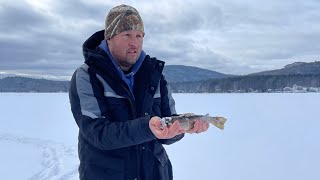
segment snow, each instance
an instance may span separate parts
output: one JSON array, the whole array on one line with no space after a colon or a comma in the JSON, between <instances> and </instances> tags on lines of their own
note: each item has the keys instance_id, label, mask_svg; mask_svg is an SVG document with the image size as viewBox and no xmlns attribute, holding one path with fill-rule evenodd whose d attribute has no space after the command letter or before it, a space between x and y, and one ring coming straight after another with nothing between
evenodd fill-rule
<instances>
[{"instance_id":1,"label":"snow","mask_svg":"<svg viewBox=\"0 0 320 180\"><path fill-rule=\"evenodd\" d=\"M296 180L306 179L311 180L320 180L320 174L318 170L320 166L320 140L319 122L320 93L303 93L235 94L174 94L177 112L181 113L190 112L201 114L219 115L228 118L223 131L213 126L205 133L186 135L184 139L177 143L165 147L173 164L174 180L198 179L205 180L217 179L230 180L238 179L255 180L285 179ZM40 180L44 179L61 180L78 179L77 135L78 130L71 113L67 93L0 93L1 124L0 129L0 169L1 179L29 179Z\"/></svg>"}]
</instances>

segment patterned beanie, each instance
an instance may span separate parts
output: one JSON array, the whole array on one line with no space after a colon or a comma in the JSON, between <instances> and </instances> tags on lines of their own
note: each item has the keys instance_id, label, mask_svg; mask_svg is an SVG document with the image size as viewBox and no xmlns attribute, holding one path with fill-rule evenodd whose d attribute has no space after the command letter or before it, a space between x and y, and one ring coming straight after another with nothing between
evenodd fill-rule
<instances>
[{"instance_id":1,"label":"patterned beanie","mask_svg":"<svg viewBox=\"0 0 320 180\"><path fill-rule=\"evenodd\" d=\"M142 31L144 34L144 27L143 22L140 16L138 11L134 8L128 5L126 5L122 4L111 9L106 18L105 23L105 39L108 39L107 40L124 31L131 30L135 30Z\"/></svg>"}]
</instances>

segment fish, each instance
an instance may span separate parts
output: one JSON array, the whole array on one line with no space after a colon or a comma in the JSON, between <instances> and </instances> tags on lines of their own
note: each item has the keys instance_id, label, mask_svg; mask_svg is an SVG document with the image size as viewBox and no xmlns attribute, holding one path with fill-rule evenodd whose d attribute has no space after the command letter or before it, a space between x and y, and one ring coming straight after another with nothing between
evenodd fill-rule
<instances>
[{"instance_id":1,"label":"fish","mask_svg":"<svg viewBox=\"0 0 320 180\"><path fill-rule=\"evenodd\" d=\"M195 122L197 119L205 121L213 125L222 130L224 129L224 125L227 120L226 118L218 116L213 117L208 114L204 115L198 115L190 113L186 113L188 114L183 114L178 116L164 117L160 119L161 125L160 129L161 128L166 127L164 126L170 127L175 121L179 121L180 125L185 131L192 129L194 126Z\"/></svg>"}]
</instances>

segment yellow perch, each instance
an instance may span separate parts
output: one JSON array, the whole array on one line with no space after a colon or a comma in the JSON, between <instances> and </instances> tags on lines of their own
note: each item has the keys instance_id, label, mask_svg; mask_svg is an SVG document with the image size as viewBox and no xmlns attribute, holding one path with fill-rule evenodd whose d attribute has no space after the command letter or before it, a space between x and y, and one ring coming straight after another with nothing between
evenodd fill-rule
<instances>
[{"instance_id":1,"label":"yellow perch","mask_svg":"<svg viewBox=\"0 0 320 180\"><path fill-rule=\"evenodd\" d=\"M193 128L195 121L200 119L201 120L209 122L209 123L214 125L220 129L224 130L224 125L227 120L226 118L217 116L216 117L212 117L208 115L210 114L203 115L185 114L184 115L168 117L165 117L160 120L163 127L165 126L169 126L173 124L173 122L178 121L179 121L180 124L186 131L192 128Z\"/></svg>"}]
</instances>

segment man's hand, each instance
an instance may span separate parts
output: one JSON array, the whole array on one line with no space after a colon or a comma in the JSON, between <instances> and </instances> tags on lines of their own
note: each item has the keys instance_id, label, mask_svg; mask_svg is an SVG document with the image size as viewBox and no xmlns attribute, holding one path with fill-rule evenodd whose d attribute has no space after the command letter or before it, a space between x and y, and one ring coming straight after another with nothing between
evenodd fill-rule
<instances>
[{"instance_id":1,"label":"man's hand","mask_svg":"<svg viewBox=\"0 0 320 180\"><path fill-rule=\"evenodd\" d=\"M201 120L196 120L193 128L185 132L192 134L195 133L201 133L207 131L209 127L209 123L205 121Z\"/></svg>"},{"instance_id":2,"label":"man's hand","mask_svg":"<svg viewBox=\"0 0 320 180\"><path fill-rule=\"evenodd\" d=\"M169 139L174 137L183 133L185 133L185 131L180 125L178 121L175 121L169 128L166 126L165 126L161 128L161 122L159 117L155 116L151 118L149 122L149 126L154 135L159 139Z\"/></svg>"}]
</instances>

